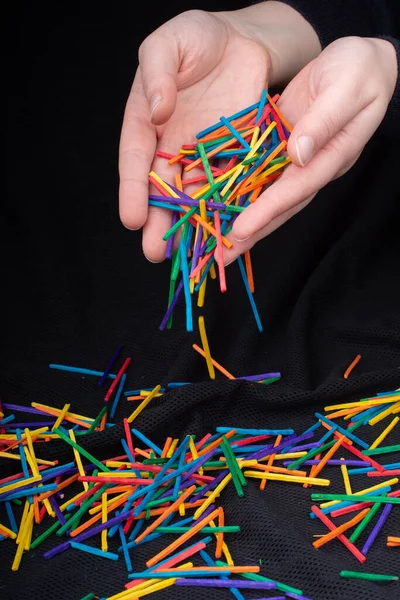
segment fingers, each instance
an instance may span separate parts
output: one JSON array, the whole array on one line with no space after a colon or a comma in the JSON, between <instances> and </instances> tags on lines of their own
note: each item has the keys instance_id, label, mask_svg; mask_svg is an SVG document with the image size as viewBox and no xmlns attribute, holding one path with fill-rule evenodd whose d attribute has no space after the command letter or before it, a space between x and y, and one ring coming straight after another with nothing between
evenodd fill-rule
<instances>
[{"instance_id":1,"label":"fingers","mask_svg":"<svg viewBox=\"0 0 400 600\"><path fill-rule=\"evenodd\" d=\"M169 31L171 25L167 23L148 37L142 44L139 50L139 61L144 92L149 108L150 121L157 126L166 123L173 113L176 105L177 91L176 80L179 67L179 56L176 36Z\"/></svg>"},{"instance_id":2,"label":"fingers","mask_svg":"<svg viewBox=\"0 0 400 600\"><path fill-rule=\"evenodd\" d=\"M147 220L143 230L143 251L147 259L151 262L160 262L165 259L167 243L162 238L171 226L172 212L153 206L149 206ZM171 184L175 186L175 174L181 172L180 162L170 166L167 160L162 158L156 157L152 164L151 170L157 173L167 184ZM179 143L169 142L161 139L159 150L175 155L179 149ZM160 196L160 192L156 190L150 192Z\"/></svg>"},{"instance_id":3,"label":"fingers","mask_svg":"<svg viewBox=\"0 0 400 600\"><path fill-rule=\"evenodd\" d=\"M353 81L346 79L336 85L329 86L317 96L309 108L296 124L288 143L288 153L294 164L303 167L332 139L364 108L364 99L361 95L355 96ZM285 96L282 103L284 107Z\"/></svg>"},{"instance_id":4,"label":"fingers","mask_svg":"<svg viewBox=\"0 0 400 600\"><path fill-rule=\"evenodd\" d=\"M247 208L236 220L232 230L233 238L240 241L245 240L271 223L271 221L303 202L335 178L340 171L344 172L349 169L362 149L378 126L382 118L381 108L372 102L359 113L330 139L325 144L304 167L300 167L295 164L291 164L277 181L261 195L255 203ZM295 131L300 122L293 129L293 135L297 135ZM317 132L313 129L317 137Z\"/></svg>"},{"instance_id":5,"label":"fingers","mask_svg":"<svg viewBox=\"0 0 400 600\"><path fill-rule=\"evenodd\" d=\"M140 229L146 221L148 212L148 176L156 148L156 131L150 122L147 102L144 96L139 70L136 75L126 107L120 141L119 164L120 183L119 196L119 206L121 222L129 229Z\"/></svg>"}]
</instances>

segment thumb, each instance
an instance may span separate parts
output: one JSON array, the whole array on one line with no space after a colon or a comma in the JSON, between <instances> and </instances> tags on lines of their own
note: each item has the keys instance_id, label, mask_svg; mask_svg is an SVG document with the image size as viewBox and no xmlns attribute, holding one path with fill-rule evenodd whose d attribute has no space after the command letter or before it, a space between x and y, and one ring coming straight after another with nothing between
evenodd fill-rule
<instances>
[{"instance_id":1,"label":"thumb","mask_svg":"<svg viewBox=\"0 0 400 600\"><path fill-rule=\"evenodd\" d=\"M295 125L288 142L288 153L293 163L298 166L303 167L308 164L315 154L324 147L350 122L361 112L364 107L360 97L354 93L354 85L348 80L327 87L319 93L311 105ZM281 105L286 104L283 96Z\"/></svg>"},{"instance_id":2,"label":"thumb","mask_svg":"<svg viewBox=\"0 0 400 600\"><path fill-rule=\"evenodd\" d=\"M174 112L177 98L177 85L176 80L179 67L179 58L177 42L173 31L169 31L169 24L167 23L144 40L139 49L139 63L142 83L145 95L149 104L151 122L155 125L161 125L168 121Z\"/></svg>"}]
</instances>

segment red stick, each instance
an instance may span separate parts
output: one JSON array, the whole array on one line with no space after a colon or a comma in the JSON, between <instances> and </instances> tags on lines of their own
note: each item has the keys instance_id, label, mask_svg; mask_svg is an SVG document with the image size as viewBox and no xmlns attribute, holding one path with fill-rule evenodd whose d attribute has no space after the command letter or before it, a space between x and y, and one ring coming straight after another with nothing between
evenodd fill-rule
<instances>
[{"instance_id":1,"label":"red stick","mask_svg":"<svg viewBox=\"0 0 400 600\"><path fill-rule=\"evenodd\" d=\"M360 451L352 446L348 445L346 442L342 442L342 447L346 449L353 454L365 462L367 462L381 473L384 469L384 467L368 456L366 456Z\"/></svg>"},{"instance_id":2,"label":"red stick","mask_svg":"<svg viewBox=\"0 0 400 600\"><path fill-rule=\"evenodd\" d=\"M117 386L121 378L128 366L131 361L131 357L128 357L124 362L121 368L117 374L110 387L106 394L105 399L104 397L105 402L108 402L113 392Z\"/></svg>"}]
</instances>

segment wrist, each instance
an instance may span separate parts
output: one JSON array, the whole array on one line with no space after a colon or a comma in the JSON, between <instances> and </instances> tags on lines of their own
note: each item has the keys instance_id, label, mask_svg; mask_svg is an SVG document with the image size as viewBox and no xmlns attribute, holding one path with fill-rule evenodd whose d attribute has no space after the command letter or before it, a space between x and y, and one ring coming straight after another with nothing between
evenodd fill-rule
<instances>
[{"instance_id":1,"label":"wrist","mask_svg":"<svg viewBox=\"0 0 400 600\"><path fill-rule=\"evenodd\" d=\"M318 56L321 51L319 39L315 31L305 18L293 8L279 1L270 0L236 11L217 13L219 17L226 21L239 33L261 44L269 54L271 62L269 77L269 82L274 85L287 83L307 64Z\"/></svg>"}]
</instances>

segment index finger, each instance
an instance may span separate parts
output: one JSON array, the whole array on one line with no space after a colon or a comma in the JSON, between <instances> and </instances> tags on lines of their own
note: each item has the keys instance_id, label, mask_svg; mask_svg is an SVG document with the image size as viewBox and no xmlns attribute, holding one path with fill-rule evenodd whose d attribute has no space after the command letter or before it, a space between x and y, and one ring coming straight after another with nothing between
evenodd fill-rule
<instances>
[{"instance_id":1,"label":"index finger","mask_svg":"<svg viewBox=\"0 0 400 600\"><path fill-rule=\"evenodd\" d=\"M146 223L148 212L148 177L156 149L156 131L150 120L150 109L144 93L139 70L138 68L126 106L121 134L119 154L119 172L120 176L119 199L119 208L121 221L128 229L139 229Z\"/></svg>"}]
</instances>

